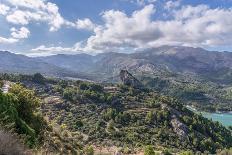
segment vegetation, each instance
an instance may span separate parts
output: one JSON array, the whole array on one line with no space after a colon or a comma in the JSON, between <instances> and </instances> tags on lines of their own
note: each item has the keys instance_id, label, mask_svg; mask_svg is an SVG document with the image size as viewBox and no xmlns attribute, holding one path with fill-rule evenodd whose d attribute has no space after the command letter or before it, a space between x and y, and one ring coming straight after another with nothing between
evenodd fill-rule
<instances>
[{"instance_id":1,"label":"vegetation","mask_svg":"<svg viewBox=\"0 0 232 155\"><path fill-rule=\"evenodd\" d=\"M4 132L0 132L0 140L3 141L0 146L0 150L4 152L13 151L10 154L18 151L18 154L23 154L24 148L20 143L34 150L42 150L42 152L58 152L66 154L71 151L72 155L81 151L82 147L76 139L70 139L69 137L74 135L67 135L67 132L62 132L48 124L42 116L39 109L41 102L36 96L34 92L25 88L19 84L14 84L11 88L7 94L0 93L0 126L5 130L10 132L9 134ZM16 137L10 135L18 135L13 142L12 138ZM5 145L10 146L12 145L11 149L7 147L4 147Z\"/></svg>"},{"instance_id":2,"label":"vegetation","mask_svg":"<svg viewBox=\"0 0 232 155\"><path fill-rule=\"evenodd\" d=\"M144 155L156 155L156 154L152 146L149 145L145 147L144 150Z\"/></svg>"},{"instance_id":3,"label":"vegetation","mask_svg":"<svg viewBox=\"0 0 232 155\"><path fill-rule=\"evenodd\" d=\"M232 111L232 105L231 103L232 99L231 86L229 85L226 86L196 78L192 77L189 80L189 77L179 77L179 75L170 75L165 78L166 77L159 77L148 75L142 75L144 76L139 76L140 80L144 83L144 85L154 90L169 96L175 97L184 103L192 106L197 109L201 111L214 112L218 111L225 112Z\"/></svg>"},{"instance_id":4,"label":"vegetation","mask_svg":"<svg viewBox=\"0 0 232 155\"><path fill-rule=\"evenodd\" d=\"M230 131L218 123L215 123L199 115L195 114L187 109L175 99L165 96L160 95L150 90L143 89L145 90L136 89L122 85L114 86L118 88L118 90L113 92L109 92L102 87L101 85L93 83L77 81L70 81L65 85L61 81L53 85L53 93L60 95L62 101L52 105L43 105L49 110L44 113L59 124L65 124L70 132L78 132L85 136L80 140L86 145L98 145L109 146L113 145L119 147L128 148L133 152L135 148L143 148L144 145L161 146L164 148L169 148L174 151L189 149L195 151L205 151L214 152L218 149L231 146L232 142L231 131ZM176 132L172 123L174 117L176 117L186 128L184 137Z\"/></svg>"},{"instance_id":5,"label":"vegetation","mask_svg":"<svg viewBox=\"0 0 232 155\"><path fill-rule=\"evenodd\" d=\"M37 98L35 98L34 93L31 91L24 88L20 85L14 85L11 89L9 94L0 94L0 102L3 104L0 104L0 122L1 126L2 126L7 129L14 129L17 133L26 135L25 140L27 146L31 147L35 147L40 141L41 136L39 136L44 127L44 123L42 117L37 113L36 112L36 107L39 107L39 102Z\"/></svg>"},{"instance_id":6,"label":"vegetation","mask_svg":"<svg viewBox=\"0 0 232 155\"><path fill-rule=\"evenodd\" d=\"M154 150L158 149L164 154L170 154L170 152L181 152L184 154L190 154L197 151L215 153L219 150L227 149L232 147L232 135L231 131L220 124L216 123L190 111L180 102L174 98L162 95L149 89L137 89L123 85L105 85L94 83L79 81L67 81L55 79L50 79L40 78L36 80L29 76L7 77L23 84L16 84L12 86L9 93L0 95L0 113L0 122L4 129L18 134L27 146L34 149L49 148L47 152L59 152L65 154L74 154L83 153L91 155L94 154L94 146L98 146L109 147L114 146L121 149L123 153L132 153L138 150L144 150L144 154L156 154ZM35 89L35 92L25 88ZM113 87L113 91L106 88ZM42 79L43 82L38 82Z\"/></svg>"}]
</instances>

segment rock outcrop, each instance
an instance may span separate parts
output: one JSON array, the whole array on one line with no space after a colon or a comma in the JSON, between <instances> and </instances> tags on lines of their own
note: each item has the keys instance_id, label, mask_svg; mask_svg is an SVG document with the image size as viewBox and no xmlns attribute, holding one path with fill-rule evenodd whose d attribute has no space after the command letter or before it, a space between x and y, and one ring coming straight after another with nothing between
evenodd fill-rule
<instances>
[{"instance_id":1,"label":"rock outcrop","mask_svg":"<svg viewBox=\"0 0 232 155\"><path fill-rule=\"evenodd\" d=\"M184 124L178 119L177 118L173 118L171 121L171 124L175 133L181 138L186 138L188 133L188 127Z\"/></svg>"},{"instance_id":2,"label":"rock outcrop","mask_svg":"<svg viewBox=\"0 0 232 155\"><path fill-rule=\"evenodd\" d=\"M126 70L121 70L120 73L120 78L124 85L130 86L136 88L141 88L143 87L142 83L133 76Z\"/></svg>"}]
</instances>

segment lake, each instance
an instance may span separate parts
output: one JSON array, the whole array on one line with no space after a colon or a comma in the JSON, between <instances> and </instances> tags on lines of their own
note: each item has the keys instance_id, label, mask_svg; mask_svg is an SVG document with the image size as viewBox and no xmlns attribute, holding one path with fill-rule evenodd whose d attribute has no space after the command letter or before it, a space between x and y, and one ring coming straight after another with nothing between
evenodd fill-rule
<instances>
[{"instance_id":1,"label":"lake","mask_svg":"<svg viewBox=\"0 0 232 155\"><path fill-rule=\"evenodd\" d=\"M214 120L212 121L216 121L220 122L223 125L227 127L230 126L232 126L232 112L228 113L216 113L200 112L198 111L194 108L190 106L186 106L188 109L192 111L197 113L201 113L203 117L204 116L206 118Z\"/></svg>"},{"instance_id":2,"label":"lake","mask_svg":"<svg viewBox=\"0 0 232 155\"><path fill-rule=\"evenodd\" d=\"M232 113L207 113L203 112L202 115L207 118L210 119L214 120L212 121L217 121L224 125L225 126L232 126Z\"/></svg>"}]
</instances>

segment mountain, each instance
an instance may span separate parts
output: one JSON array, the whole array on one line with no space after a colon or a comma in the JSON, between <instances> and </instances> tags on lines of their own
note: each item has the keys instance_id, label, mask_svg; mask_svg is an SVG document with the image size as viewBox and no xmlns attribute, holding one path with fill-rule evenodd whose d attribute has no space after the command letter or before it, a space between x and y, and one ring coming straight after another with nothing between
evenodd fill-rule
<instances>
[{"instance_id":1,"label":"mountain","mask_svg":"<svg viewBox=\"0 0 232 155\"><path fill-rule=\"evenodd\" d=\"M47 63L51 64L64 68L78 72L80 71L84 72L89 70L90 69L94 66L94 63L93 56L86 54L84 54L70 55L59 54L57 55L46 57L38 57L38 60L43 61Z\"/></svg>"},{"instance_id":2,"label":"mountain","mask_svg":"<svg viewBox=\"0 0 232 155\"><path fill-rule=\"evenodd\" d=\"M73 71L67 70L69 69L62 68L57 65L50 64L35 58L31 58L23 55L15 54L5 51L0 51L0 72L13 73L29 74L40 73L44 74L48 76L61 77L72 77L85 78L85 76L79 74Z\"/></svg>"},{"instance_id":3,"label":"mountain","mask_svg":"<svg viewBox=\"0 0 232 155\"><path fill-rule=\"evenodd\" d=\"M32 58L7 52L0 52L0 72L27 73L32 73L39 72L45 75L71 79L87 79L92 81L108 83L116 83L120 81L120 77L119 74L121 70L127 70L140 80L146 86L166 95L173 96L188 104L193 105L197 108L207 111L232 111L232 53L228 52L207 51L206 49L199 48L176 46L163 46L154 48L129 54L121 53L115 53L111 52L107 53L102 53L94 56L86 54L67 55L61 54L52 56Z\"/></svg>"},{"instance_id":4,"label":"mountain","mask_svg":"<svg viewBox=\"0 0 232 155\"><path fill-rule=\"evenodd\" d=\"M121 69L126 69L132 72L141 73L145 73L158 75L169 74L179 74L186 75L199 76L213 82L224 84L232 83L232 53L228 52L224 52L208 51L204 49L200 48L187 47L177 46L163 46L161 47L155 48L130 54L116 53L105 53L94 56L86 55L88 54L68 55L58 55L40 58L42 61L64 68L74 71L85 72L91 73L98 77L104 78L105 77L117 76Z\"/></svg>"},{"instance_id":5,"label":"mountain","mask_svg":"<svg viewBox=\"0 0 232 155\"><path fill-rule=\"evenodd\" d=\"M124 85L130 86L134 88L139 88L143 87L142 83L134 77L126 70L121 70L120 73L120 78Z\"/></svg>"},{"instance_id":6,"label":"mountain","mask_svg":"<svg viewBox=\"0 0 232 155\"><path fill-rule=\"evenodd\" d=\"M65 55L61 55L45 57L41 60L56 66L63 67L70 70L91 75L92 80L100 82L119 82L120 78L119 74L121 70L127 70L139 79L141 80L144 85L162 93L166 95L174 96L184 102L202 110L209 111L228 111L232 110L232 96L231 92L232 88L232 53L228 52L207 51L206 49L199 48L176 46L163 46L161 47L154 48L147 50L129 54L121 53L104 53L93 56L83 54L71 55L73 56Z\"/></svg>"}]
</instances>

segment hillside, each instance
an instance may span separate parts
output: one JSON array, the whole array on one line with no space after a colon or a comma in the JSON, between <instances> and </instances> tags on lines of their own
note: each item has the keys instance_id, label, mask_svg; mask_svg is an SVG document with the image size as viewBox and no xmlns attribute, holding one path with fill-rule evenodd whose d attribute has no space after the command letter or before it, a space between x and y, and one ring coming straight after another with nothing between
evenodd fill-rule
<instances>
[{"instance_id":1,"label":"hillside","mask_svg":"<svg viewBox=\"0 0 232 155\"><path fill-rule=\"evenodd\" d=\"M130 54L116 53L104 53L93 56L88 54L66 55L62 54L45 57L31 58L21 55L17 55L7 52L1 52L0 72L19 73L34 73L39 72L45 75L67 79L83 79L97 82L112 83L117 83L120 81L119 74L121 69L127 69L146 86L160 92L160 93L177 98L183 102L196 108L204 111L208 111L212 112L219 111L223 112L232 110L232 85L231 81L232 77L232 54L229 52L224 52L208 51L201 48L197 48L177 46L164 46Z\"/></svg>"},{"instance_id":2,"label":"hillside","mask_svg":"<svg viewBox=\"0 0 232 155\"><path fill-rule=\"evenodd\" d=\"M26 78L18 77L14 77L25 86L36 91L37 96L43 100L40 110L54 126L60 126L61 131L68 133L69 137L72 135L76 137L81 145L85 146L89 146L108 148L114 147L119 151L126 153L131 153L143 150L144 146L152 145L157 150L163 151L167 149L172 152L181 152L185 150L200 151L202 152L207 151L215 153L217 149L227 148L232 146L232 140L231 131L220 125L190 111L186 108L176 99L162 95L157 92L147 89L133 88L134 86L127 83L124 85L105 85L79 81L67 81L51 79L45 79L36 82ZM133 80L135 78L127 75L128 78Z\"/></svg>"},{"instance_id":3,"label":"hillside","mask_svg":"<svg viewBox=\"0 0 232 155\"><path fill-rule=\"evenodd\" d=\"M232 55L230 52L224 52L208 51L201 48L197 48L176 46L163 46L161 47L130 54L114 53L105 53L94 56L90 56L80 54L73 56L65 56L61 59L57 59L58 56L52 56L43 58L43 61L59 66L59 63L62 59L62 64L66 64L70 70L77 68L80 72L83 71L89 73L94 77L93 81L114 82L119 83L120 79L118 75L121 69L127 69L143 82L143 84L166 95L173 96L194 107L206 111L231 111L232 109L231 98L232 100L231 90L232 82L231 84L232 67L231 63ZM71 57L75 58L75 61L72 61ZM83 67L78 67L81 63ZM65 68L65 65L61 66Z\"/></svg>"},{"instance_id":4,"label":"hillside","mask_svg":"<svg viewBox=\"0 0 232 155\"><path fill-rule=\"evenodd\" d=\"M0 72L3 73L8 73L33 74L39 72L47 76L60 77L64 77L83 78L88 78L87 76L80 74L77 73L73 71L67 70L69 69L62 68L57 65L50 64L36 59L35 58L31 58L23 55L15 54L5 51L0 51Z\"/></svg>"}]
</instances>

